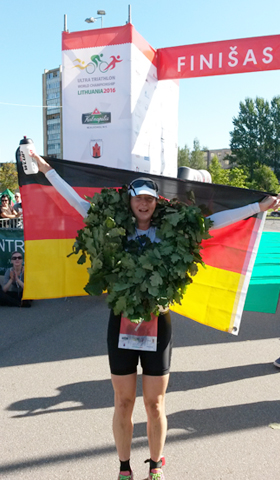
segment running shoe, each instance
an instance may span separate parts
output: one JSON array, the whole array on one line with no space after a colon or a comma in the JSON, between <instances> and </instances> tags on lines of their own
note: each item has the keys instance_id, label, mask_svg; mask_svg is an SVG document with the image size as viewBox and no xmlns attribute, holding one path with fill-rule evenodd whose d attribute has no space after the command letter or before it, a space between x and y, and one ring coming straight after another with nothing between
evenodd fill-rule
<instances>
[{"instance_id":1,"label":"running shoe","mask_svg":"<svg viewBox=\"0 0 280 480\"><path fill-rule=\"evenodd\" d=\"M275 367L280 368L280 356L278 359L274 361L274 366L277 366Z\"/></svg>"},{"instance_id":2,"label":"running shoe","mask_svg":"<svg viewBox=\"0 0 280 480\"><path fill-rule=\"evenodd\" d=\"M149 472L148 480L164 480L165 478L162 469L154 469Z\"/></svg>"},{"instance_id":3,"label":"running shoe","mask_svg":"<svg viewBox=\"0 0 280 480\"><path fill-rule=\"evenodd\" d=\"M133 472L131 471L132 472L126 471L122 472L120 472L117 480L133 480Z\"/></svg>"}]
</instances>

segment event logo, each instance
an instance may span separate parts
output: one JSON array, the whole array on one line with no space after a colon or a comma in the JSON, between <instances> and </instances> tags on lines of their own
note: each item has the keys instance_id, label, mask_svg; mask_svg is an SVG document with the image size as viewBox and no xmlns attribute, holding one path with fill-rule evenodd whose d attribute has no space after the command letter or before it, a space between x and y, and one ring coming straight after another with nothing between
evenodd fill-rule
<instances>
[{"instance_id":1,"label":"event logo","mask_svg":"<svg viewBox=\"0 0 280 480\"><path fill-rule=\"evenodd\" d=\"M103 152L103 141L100 139L96 140L91 140L90 145L90 155L94 158L99 158L102 156Z\"/></svg>"},{"instance_id":2,"label":"event logo","mask_svg":"<svg viewBox=\"0 0 280 480\"><path fill-rule=\"evenodd\" d=\"M93 112L89 113L82 114L82 124L88 124L97 125L111 123L111 112L101 112L96 108Z\"/></svg>"},{"instance_id":3,"label":"event logo","mask_svg":"<svg viewBox=\"0 0 280 480\"><path fill-rule=\"evenodd\" d=\"M115 69L117 64L123 61L120 57L120 55L114 56L115 55L110 56L110 60L109 63L101 57L104 55L102 54L98 55L92 55L90 58L90 62L86 64L85 62L78 58L75 59L74 62L79 62L73 66L73 68L77 68L81 70L86 70L87 74L92 74L98 71L102 73L106 73L110 71L111 70Z\"/></svg>"}]
</instances>

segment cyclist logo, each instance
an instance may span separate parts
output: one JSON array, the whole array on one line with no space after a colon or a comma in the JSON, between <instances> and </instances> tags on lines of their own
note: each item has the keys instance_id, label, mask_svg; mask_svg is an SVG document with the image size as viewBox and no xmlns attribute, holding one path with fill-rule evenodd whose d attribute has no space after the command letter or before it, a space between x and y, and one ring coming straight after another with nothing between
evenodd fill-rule
<instances>
[{"instance_id":1,"label":"cyclist logo","mask_svg":"<svg viewBox=\"0 0 280 480\"><path fill-rule=\"evenodd\" d=\"M75 62L79 62L72 68L78 68L81 70L87 70L85 71L89 74L93 74L98 69L101 73L105 73L116 68L117 63L123 62L121 58L120 60L120 55L114 56L113 54L110 58L111 60L109 63L102 59L103 55L102 53L98 55L92 55L91 57L91 61L87 64L86 65L84 61L82 61L78 58L73 61Z\"/></svg>"}]
</instances>

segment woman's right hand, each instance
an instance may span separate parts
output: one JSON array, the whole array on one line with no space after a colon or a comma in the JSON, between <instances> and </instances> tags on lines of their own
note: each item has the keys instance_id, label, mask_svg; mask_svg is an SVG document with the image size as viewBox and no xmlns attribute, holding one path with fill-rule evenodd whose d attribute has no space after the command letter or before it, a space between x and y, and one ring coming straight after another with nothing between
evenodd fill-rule
<instances>
[{"instance_id":1,"label":"woman's right hand","mask_svg":"<svg viewBox=\"0 0 280 480\"><path fill-rule=\"evenodd\" d=\"M38 165L39 171L40 171L45 174L46 173L53 168L41 157L37 154L33 152L29 155L36 160Z\"/></svg>"},{"instance_id":2,"label":"woman's right hand","mask_svg":"<svg viewBox=\"0 0 280 480\"><path fill-rule=\"evenodd\" d=\"M12 268L10 271L10 279L13 283L15 280L15 273Z\"/></svg>"}]
</instances>

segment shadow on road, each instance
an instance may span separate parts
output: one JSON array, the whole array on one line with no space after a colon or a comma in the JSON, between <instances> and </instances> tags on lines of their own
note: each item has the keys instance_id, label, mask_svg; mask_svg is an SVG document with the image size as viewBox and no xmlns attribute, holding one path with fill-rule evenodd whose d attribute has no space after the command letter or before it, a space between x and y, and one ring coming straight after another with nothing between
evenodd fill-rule
<instances>
[{"instance_id":1,"label":"shadow on road","mask_svg":"<svg viewBox=\"0 0 280 480\"><path fill-rule=\"evenodd\" d=\"M113 407L113 391L110 379L105 380L81 382L65 385L56 388L59 394L54 396L29 398L15 402L6 408L7 410L15 412L23 412L25 413L15 414L12 418L18 418L63 412L68 412L87 409L87 410ZM168 393L200 389L211 386L238 381L245 379L275 374L279 374L279 371L270 363L266 364L256 364L205 371L183 372L172 372L170 378L168 389ZM138 375L137 396L142 396L141 383L141 377ZM63 404L68 402L76 403L76 405L64 407Z\"/></svg>"},{"instance_id":2,"label":"shadow on road","mask_svg":"<svg viewBox=\"0 0 280 480\"><path fill-rule=\"evenodd\" d=\"M272 423L280 423L280 401L265 401L253 403L198 410L186 410L175 413L168 416L168 425L167 444L175 443L190 439L213 435L217 435L240 430L264 427L268 427ZM51 465L63 462L68 462L91 458L115 452L115 445L107 445L106 447L94 448L65 454L63 453L56 455L10 463L0 466L0 474L22 471L26 469L37 468L46 464ZM133 449L143 448L147 446L146 433L146 422L135 424L134 430Z\"/></svg>"}]
</instances>

